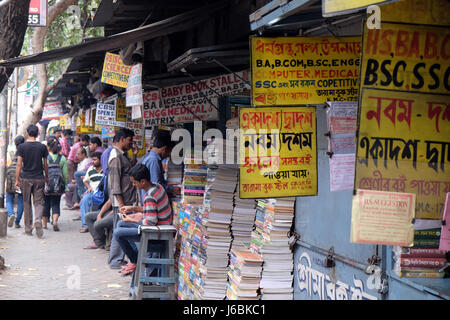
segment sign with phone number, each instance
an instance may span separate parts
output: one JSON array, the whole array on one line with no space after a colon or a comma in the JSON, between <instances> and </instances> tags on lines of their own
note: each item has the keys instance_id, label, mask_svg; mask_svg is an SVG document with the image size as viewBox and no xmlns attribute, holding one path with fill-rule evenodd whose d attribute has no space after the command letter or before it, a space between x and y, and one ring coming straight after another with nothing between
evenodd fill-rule
<instances>
[{"instance_id":1,"label":"sign with phone number","mask_svg":"<svg viewBox=\"0 0 450 320\"><path fill-rule=\"evenodd\" d=\"M47 15L48 5L47 0L31 0L30 2L29 9L28 22L28 26L37 27L46 27L47 25Z\"/></svg>"}]
</instances>

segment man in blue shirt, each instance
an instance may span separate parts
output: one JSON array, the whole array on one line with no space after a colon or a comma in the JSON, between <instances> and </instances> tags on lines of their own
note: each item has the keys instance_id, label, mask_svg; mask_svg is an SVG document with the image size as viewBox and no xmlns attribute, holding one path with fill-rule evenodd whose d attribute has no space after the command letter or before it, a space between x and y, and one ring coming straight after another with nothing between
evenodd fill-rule
<instances>
[{"instance_id":1,"label":"man in blue shirt","mask_svg":"<svg viewBox=\"0 0 450 320\"><path fill-rule=\"evenodd\" d=\"M179 188L167 184L164 176L164 172L162 164L162 160L168 158L175 144L171 139L170 132L165 130L160 130L156 132L153 142L152 148L148 154L139 161L143 164L149 169L151 182L155 184L157 183L163 186L169 196L170 197L177 193Z\"/></svg>"}]
</instances>

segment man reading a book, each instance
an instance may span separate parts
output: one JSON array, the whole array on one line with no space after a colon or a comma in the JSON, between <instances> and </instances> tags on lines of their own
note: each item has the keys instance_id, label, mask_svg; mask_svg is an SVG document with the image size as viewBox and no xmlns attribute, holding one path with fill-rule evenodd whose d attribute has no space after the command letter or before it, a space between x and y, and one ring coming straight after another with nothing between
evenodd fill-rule
<instances>
[{"instance_id":1,"label":"man reading a book","mask_svg":"<svg viewBox=\"0 0 450 320\"><path fill-rule=\"evenodd\" d=\"M166 191L160 184L155 184L150 181L150 174L148 169L145 165L137 164L130 171L130 178L133 185L139 189L144 191L145 195L143 202L144 206L122 206L119 213L122 220L118 222L116 229L114 231L113 235L125 254L129 257L130 262L122 268L121 274L126 275L130 274L135 270L138 254L138 249L134 243L140 239L139 228L140 225L147 226L172 224L172 211ZM157 248L151 248L153 252ZM156 246L162 243L155 243Z\"/></svg>"}]
</instances>

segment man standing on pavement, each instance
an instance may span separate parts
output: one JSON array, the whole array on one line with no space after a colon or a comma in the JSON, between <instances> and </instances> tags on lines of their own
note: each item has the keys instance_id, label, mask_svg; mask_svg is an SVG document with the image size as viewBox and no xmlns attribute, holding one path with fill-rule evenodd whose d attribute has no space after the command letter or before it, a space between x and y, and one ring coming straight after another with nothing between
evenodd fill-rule
<instances>
[{"instance_id":1,"label":"man standing on pavement","mask_svg":"<svg viewBox=\"0 0 450 320\"><path fill-rule=\"evenodd\" d=\"M126 152L131 149L133 145L134 132L131 129L123 128L116 132L113 141L115 144L111 151L109 156L108 167L109 171L108 176L109 198L110 196L113 212L114 228L119 220L119 209L124 206L132 206L136 205L137 199L137 194L136 189L133 185L130 178L129 172L133 165L133 164ZM119 269L122 267L124 254L119 245L114 239L114 236L111 245L108 263L112 269ZM132 153L136 153L134 149Z\"/></svg>"},{"instance_id":2,"label":"man standing on pavement","mask_svg":"<svg viewBox=\"0 0 450 320\"><path fill-rule=\"evenodd\" d=\"M43 234L42 225L42 216L44 208L44 190L45 184L48 184L48 168L47 161L48 151L46 146L36 140L40 129L35 125L30 125L27 129L27 141L19 146L17 152L18 159L16 173L16 186L20 188L23 195L24 209L24 213L25 233L31 236L32 232L33 218L31 202L31 196L33 196L33 202L35 210L34 223L37 237L41 238Z\"/></svg>"}]
</instances>

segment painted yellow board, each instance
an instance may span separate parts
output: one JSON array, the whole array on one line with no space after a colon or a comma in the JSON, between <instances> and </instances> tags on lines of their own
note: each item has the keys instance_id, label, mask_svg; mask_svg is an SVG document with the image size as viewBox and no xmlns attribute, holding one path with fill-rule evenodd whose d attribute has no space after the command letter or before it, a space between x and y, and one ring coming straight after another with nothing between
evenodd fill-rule
<instances>
[{"instance_id":1,"label":"painted yellow board","mask_svg":"<svg viewBox=\"0 0 450 320\"><path fill-rule=\"evenodd\" d=\"M355 189L367 189L384 191L416 193L416 218L435 219L442 219L446 192L450 192L450 96L368 89L363 88L359 116L359 134L357 142L357 155L355 177Z\"/></svg>"},{"instance_id":2,"label":"painted yellow board","mask_svg":"<svg viewBox=\"0 0 450 320\"><path fill-rule=\"evenodd\" d=\"M101 80L101 82L120 87L125 88L127 87L129 74L131 70L132 66L124 65L122 59L120 59L120 55L115 54L107 52L105 56Z\"/></svg>"},{"instance_id":3,"label":"painted yellow board","mask_svg":"<svg viewBox=\"0 0 450 320\"><path fill-rule=\"evenodd\" d=\"M447 0L401 0L380 7L381 11L381 20L386 21L395 22L434 25L443 25L450 26L450 2Z\"/></svg>"},{"instance_id":4,"label":"painted yellow board","mask_svg":"<svg viewBox=\"0 0 450 320\"><path fill-rule=\"evenodd\" d=\"M124 127L126 126L127 110L127 109L124 98L117 98L115 102L116 112L116 122L118 126Z\"/></svg>"},{"instance_id":5,"label":"painted yellow board","mask_svg":"<svg viewBox=\"0 0 450 320\"><path fill-rule=\"evenodd\" d=\"M251 37L252 105L259 106L282 105L320 104L330 101L357 101L361 45L361 37L277 37L273 38L263 37Z\"/></svg>"},{"instance_id":6,"label":"painted yellow board","mask_svg":"<svg viewBox=\"0 0 450 320\"><path fill-rule=\"evenodd\" d=\"M450 90L450 28L407 24L381 23L381 29L368 29L364 26L362 63L361 68L361 87L429 93L448 94Z\"/></svg>"},{"instance_id":7,"label":"painted yellow board","mask_svg":"<svg viewBox=\"0 0 450 320\"><path fill-rule=\"evenodd\" d=\"M414 226L413 221L414 217L415 195L410 193L404 193L388 192L368 190L357 190L356 194L353 198L352 209L352 220L350 240L353 243L358 243L388 245L411 247L414 243Z\"/></svg>"},{"instance_id":8,"label":"painted yellow board","mask_svg":"<svg viewBox=\"0 0 450 320\"><path fill-rule=\"evenodd\" d=\"M346 11L353 10L366 7L372 5L377 5L385 3L390 1L370 0L322 0L323 16L335 15L342 12L342 13Z\"/></svg>"},{"instance_id":9,"label":"painted yellow board","mask_svg":"<svg viewBox=\"0 0 450 320\"><path fill-rule=\"evenodd\" d=\"M317 164L316 111L315 107L262 107L260 108L240 108L240 198L264 198L317 195Z\"/></svg>"}]
</instances>

